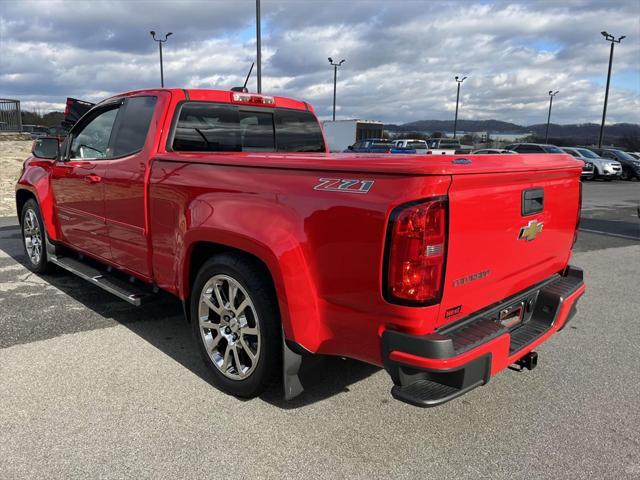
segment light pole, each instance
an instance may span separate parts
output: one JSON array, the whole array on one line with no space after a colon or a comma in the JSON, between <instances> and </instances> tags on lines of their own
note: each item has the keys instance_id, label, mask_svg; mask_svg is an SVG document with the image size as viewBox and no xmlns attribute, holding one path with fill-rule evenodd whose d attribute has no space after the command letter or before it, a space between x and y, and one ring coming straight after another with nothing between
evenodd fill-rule
<instances>
[{"instance_id":1,"label":"light pole","mask_svg":"<svg viewBox=\"0 0 640 480\"><path fill-rule=\"evenodd\" d=\"M345 58L339 61L341 62L335 63L331 57L327 57L330 64L334 67L334 78L333 101L333 116L332 118L334 122L335 120L336 108L336 98L337 78L337 69L345 62Z\"/></svg>"},{"instance_id":2,"label":"light pole","mask_svg":"<svg viewBox=\"0 0 640 480\"><path fill-rule=\"evenodd\" d=\"M257 72L257 93L262 93L262 86L261 79L262 81L261 58L261 21L260 4L260 0L256 0L256 46L257 50L256 54Z\"/></svg>"},{"instance_id":3,"label":"light pole","mask_svg":"<svg viewBox=\"0 0 640 480\"><path fill-rule=\"evenodd\" d=\"M172 32L167 33L164 38L165 39L156 38L156 32L154 31L150 31L150 33L154 41L158 42L159 46L160 65L161 83L161 87L164 88L163 65L163 60L162 45L167 41L168 37L172 35Z\"/></svg>"},{"instance_id":4,"label":"light pole","mask_svg":"<svg viewBox=\"0 0 640 480\"><path fill-rule=\"evenodd\" d=\"M555 95L559 93L559 91L553 91L551 90L548 92L550 99L548 114L548 118L546 128L545 140L545 144L548 143L549 132L550 120L552 105L553 99Z\"/></svg>"},{"instance_id":5,"label":"light pole","mask_svg":"<svg viewBox=\"0 0 640 480\"><path fill-rule=\"evenodd\" d=\"M605 40L611 42L609 62L604 104L603 111L602 119L599 136L598 148L601 148L603 141L604 130L608 98L610 82L612 67L612 63L615 43L620 43L622 39L626 38L625 36L621 36L617 39L612 35L604 31L600 32L605 38Z\"/></svg>"},{"instance_id":6,"label":"light pole","mask_svg":"<svg viewBox=\"0 0 640 480\"><path fill-rule=\"evenodd\" d=\"M462 77L460 80L459 76L455 76L455 80L457 83L457 91L456 106L454 124L454 129L453 136L454 140L456 138L457 130L457 125L458 111L459 103L460 89L461 85L463 82L467 77L468 76Z\"/></svg>"}]
</instances>

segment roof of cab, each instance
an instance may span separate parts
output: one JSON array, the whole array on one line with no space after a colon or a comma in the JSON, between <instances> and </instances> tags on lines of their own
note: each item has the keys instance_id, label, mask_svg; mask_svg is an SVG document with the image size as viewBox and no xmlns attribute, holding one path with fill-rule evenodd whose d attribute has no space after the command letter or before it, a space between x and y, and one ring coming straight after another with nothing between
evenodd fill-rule
<instances>
[{"instance_id":1,"label":"roof of cab","mask_svg":"<svg viewBox=\"0 0 640 480\"><path fill-rule=\"evenodd\" d=\"M156 92L165 91L180 96L184 96L193 101L205 101L238 104L243 104L246 102L236 101L233 100L233 94L244 94L241 92L235 92L228 90L204 89L157 88L152 89L143 89L126 92L118 94L104 100L101 103L107 102L119 98L146 94L147 95ZM274 104L264 106L269 107L275 107L302 110L314 111L312 107L306 102L286 97L268 95L251 92L247 92L245 95L270 97L274 99ZM262 106L258 104L250 104L253 106Z\"/></svg>"}]
</instances>

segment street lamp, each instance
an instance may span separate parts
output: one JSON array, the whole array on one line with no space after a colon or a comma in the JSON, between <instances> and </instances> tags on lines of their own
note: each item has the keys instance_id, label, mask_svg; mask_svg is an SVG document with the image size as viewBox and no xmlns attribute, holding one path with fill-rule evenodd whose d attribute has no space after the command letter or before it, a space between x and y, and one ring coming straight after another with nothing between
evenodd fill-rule
<instances>
[{"instance_id":1,"label":"street lamp","mask_svg":"<svg viewBox=\"0 0 640 480\"><path fill-rule=\"evenodd\" d=\"M456 138L457 130L457 125L458 111L459 103L460 89L461 85L466 78L468 78L469 77L465 76L460 79L459 76L455 76L455 80L457 83L457 91L456 106L454 123L454 127L453 138Z\"/></svg>"},{"instance_id":2,"label":"street lamp","mask_svg":"<svg viewBox=\"0 0 640 480\"><path fill-rule=\"evenodd\" d=\"M548 117L546 129L545 140L545 144L548 143L550 121L550 117L551 113L553 99L555 95L559 93L559 91L553 91L551 90L548 92L550 99L548 114Z\"/></svg>"},{"instance_id":3,"label":"street lamp","mask_svg":"<svg viewBox=\"0 0 640 480\"><path fill-rule=\"evenodd\" d=\"M334 78L333 101L333 121L335 121L336 105L336 94L337 74L337 69L345 62L345 58L339 61L341 62L335 63L331 57L327 57L330 64L334 67Z\"/></svg>"},{"instance_id":4,"label":"street lamp","mask_svg":"<svg viewBox=\"0 0 640 480\"><path fill-rule=\"evenodd\" d=\"M160 63L161 83L161 87L164 88L163 67L163 63L162 44L166 42L168 38L168 37L172 35L172 32L167 33L164 38L165 39L156 38L156 32L154 31L150 31L150 33L154 41L158 42L159 46Z\"/></svg>"},{"instance_id":5,"label":"street lamp","mask_svg":"<svg viewBox=\"0 0 640 480\"><path fill-rule=\"evenodd\" d=\"M605 40L611 42L609 62L604 104L603 111L602 119L599 136L598 147L600 148L602 147L604 131L605 122L609 90L610 80L612 68L612 63L615 43L620 43L626 36L621 36L617 39L612 35L604 31L600 33L604 36Z\"/></svg>"},{"instance_id":6,"label":"street lamp","mask_svg":"<svg viewBox=\"0 0 640 480\"><path fill-rule=\"evenodd\" d=\"M262 80L261 57L261 21L260 4L260 0L256 0L256 46L257 80L257 93L262 93Z\"/></svg>"}]
</instances>

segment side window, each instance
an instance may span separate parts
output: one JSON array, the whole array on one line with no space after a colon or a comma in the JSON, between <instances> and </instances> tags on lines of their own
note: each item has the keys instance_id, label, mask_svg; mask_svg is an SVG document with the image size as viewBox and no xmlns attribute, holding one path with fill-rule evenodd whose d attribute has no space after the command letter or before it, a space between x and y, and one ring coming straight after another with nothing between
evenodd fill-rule
<instances>
[{"instance_id":1,"label":"side window","mask_svg":"<svg viewBox=\"0 0 640 480\"><path fill-rule=\"evenodd\" d=\"M575 157L580 157L579 153L575 150L571 149L564 149L564 152L569 154Z\"/></svg>"},{"instance_id":2,"label":"side window","mask_svg":"<svg viewBox=\"0 0 640 480\"><path fill-rule=\"evenodd\" d=\"M114 140L112 156L117 157L128 155L140 151L144 146L157 99L154 97L148 97L135 97L129 98L121 109Z\"/></svg>"},{"instance_id":3,"label":"side window","mask_svg":"<svg viewBox=\"0 0 640 480\"><path fill-rule=\"evenodd\" d=\"M108 154L107 151L112 130L119 108L116 107L99 114L79 131L74 137L71 144L70 153L70 158L85 158L100 159L107 158Z\"/></svg>"},{"instance_id":4,"label":"side window","mask_svg":"<svg viewBox=\"0 0 640 480\"><path fill-rule=\"evenodd\" d=\"M518 145L515 150L520 153L542 153L543 151L544 150L540 147L535 145Z\"/></svg>"}]
</instances>

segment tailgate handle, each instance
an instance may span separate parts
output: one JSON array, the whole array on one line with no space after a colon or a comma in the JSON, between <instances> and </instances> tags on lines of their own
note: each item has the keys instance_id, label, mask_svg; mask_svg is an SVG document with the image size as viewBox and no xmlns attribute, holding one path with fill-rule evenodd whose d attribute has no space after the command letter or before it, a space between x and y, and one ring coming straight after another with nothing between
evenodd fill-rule
<instances>
[{"instance_id":1,"label":"tailgate handle","mask_svg":"<svg viewBox=\"0 0 640 480\"><path fill-rule=\"evenodd\" d=\"M542 212L544 205L544 188L537 188L531 189L523 190L522 195L522 206L521 210L522 216L530 215Z\"/></svg>"}]
</instances>

